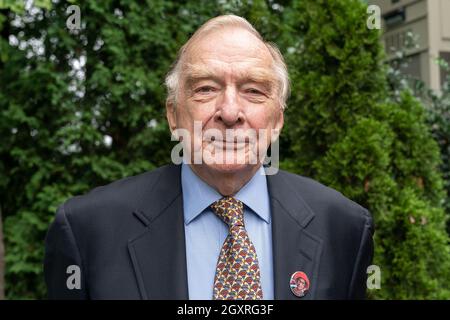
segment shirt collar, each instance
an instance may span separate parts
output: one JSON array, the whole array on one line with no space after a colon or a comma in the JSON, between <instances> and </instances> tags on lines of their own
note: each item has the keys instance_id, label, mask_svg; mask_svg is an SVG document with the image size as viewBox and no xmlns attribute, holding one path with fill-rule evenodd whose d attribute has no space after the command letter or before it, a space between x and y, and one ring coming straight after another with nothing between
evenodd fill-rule
<instances>
[{"instance_id":1,"label":"shirt collar","mask_svg":"<svg viewBox=\"0 0 450 320\"><path fill-rule=\"evenodd\" d=\"M270 223L270 211L269 196L268 192L266 174L262 165L247 184L242 187L235 196L235 198L241 201L262 219L267 223Z\"/></svg>"},{"instance_id":2,"label":"shirt collar","mask_svg":"<svg viewBox=\"0 0 450 320\"><path fill-rule=\"evenodd\" d=\"M222 198L222 195L196 175L189 166L183 162L181 170L181 178L183 194L184 216L185 225L187 225L204 211L208 207L214 202ZM252 178L234 197L241 201L259 217L269 224L270 221L269 198L266 177L263 167L261 166Z\"/></svg>"}]
</instances>

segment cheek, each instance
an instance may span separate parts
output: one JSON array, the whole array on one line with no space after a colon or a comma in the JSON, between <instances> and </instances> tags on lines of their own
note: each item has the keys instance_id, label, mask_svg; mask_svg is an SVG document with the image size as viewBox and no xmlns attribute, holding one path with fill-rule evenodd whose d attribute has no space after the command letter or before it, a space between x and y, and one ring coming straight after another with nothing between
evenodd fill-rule
<instances>
[{"instance_id":1,"label":"cheek","mask_svg":"<svg viewBox=\"0 0 450 320\"><path fill-rule=\"evenodd\" d=\"M186 109L189 114L190 119L201 120L203 121L213 116L215 111L215 107L214 103L208 103L200 104L193 102L187 102L186 105Z\"/></svg>"},{"instance_id":2,"label":"cheek","mask_svg":"<svg viewBox=\"0 0 450 320\"><path fill-rule=\"evenodd\" d=\"M177 110L177 117L178 127L189 128L193 127L195 121L201 121L202 123L206 123L213 113L212 114L211 108L196 105L187 103L186 103Z\"/></svg>"},{"instance_id":3,"label":"cheek","mask_svg":"<svg viewBox=\"0 0 450 320\"><path fill-rule=\"evenodd\" d=\"M247 120L251 128L256 129L271 129L275 127L276 120L277 114L273 111L271 109L265 108L257 109L259 108L252 108L254 109L247 113Z\"/></svg>"}]
</instances>

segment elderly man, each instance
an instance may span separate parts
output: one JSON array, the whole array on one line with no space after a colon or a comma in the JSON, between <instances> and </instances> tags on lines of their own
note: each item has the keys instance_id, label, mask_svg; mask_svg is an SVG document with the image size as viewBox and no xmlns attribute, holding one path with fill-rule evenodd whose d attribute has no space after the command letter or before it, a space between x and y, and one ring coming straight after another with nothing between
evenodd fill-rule
<instances>
[{"instance_id":1,"label":"elderly man","mask_svg":"<svg viewBox=\"0 0 450 320\"><path fill-rule=\"evenodd\" d=\"M373 255L373 225L368 211L335 191L310 179L281 171L271 175L264 163L268 146L276 140L283 125L283 113L289 90L288 74L282 56L275 46L265 42L256 30L243 18L228 15L214 18L205 23L182 48L166 79L168 94L166 106L168 122L173 135L181 141L184 156L180 164L172 164L147 173L115 182L69 200L60 207L46 238L45 277L50 298L101 299L356 299L365 297L366 272ZM291 290L291 284L299 274L308 286L307 291Z\"/></svg>"}]
</instances>

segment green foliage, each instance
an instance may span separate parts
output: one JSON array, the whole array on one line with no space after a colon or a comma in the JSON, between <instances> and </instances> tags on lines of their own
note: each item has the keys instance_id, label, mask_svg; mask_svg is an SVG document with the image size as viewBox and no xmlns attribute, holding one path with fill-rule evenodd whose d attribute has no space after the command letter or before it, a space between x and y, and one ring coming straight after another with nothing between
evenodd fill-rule
<instances>
[{"instance_id":1,"label":"green foliage","mask_svg":"<svg viewBox=\"0 0 450 320\"><path fill-rule=\"evenodd\" d=\"M287 25L301 35L296 48L287 54L293 86L293 95L288 107L286 131L290 141L284 143L290 147L284 165L294 171L314 178L341 191L345 195L368 208L375 217L375 256L374 263L380 266L382 275L381 289L370 291L371 298L392 299L449 299L450 259L449 240L445 230L445 216L442 203L444 197L442 181L439 171L440 158L439 149L427 126L425 109L422 104L407 91L396 93L397 99L388 99L392 95L387 84L388 72L382 64L383 58L378 31L367 29L365 25L365 7L358 1L295 1L286 11Z\"/></svg>"},{"instance_id":2,"label":"green foliage","mask_svg":"<svg viewBox=\"0 0 450 320\"><path fill-rule=\"evenodd\" d=\"M200 25L213 16L226 13L233 13L246 17L269 40L276 42L287 57L293 88L286 113L286 123L281 143L283 167L326 183L370 209L376 219L376 262L382 269L382 289L370 294L375 298L449 298L449 261L448 238L443 230L442 182L437 169L439 162L438 148L425 124L423 108L409 93L401 93L398 100L390 101L378 31L367 30L365 6L358 0L238 1L176 1L154 0L141 3L107 0L80 2L82 29L71 31L66 28L68 2L57 2L49 9L44 5L33 14L21 8L0 10L0 203L4 213L7 260L7 297L12 298L43 298L45 294L42 275L43 242L47 228L55 213L57 205L72 196L117 179L149 170L168 162L170 153L170 136L165 120L163 79L179 48ZM17 18L27 18L20 24L11 22ZM30 45L39 38L42 45Z\"/></svg>"},{"instance_id":3,"label":"green foliage","mask_svg":"<svg viewBox=\"0 0 450 320\"><path fill-rule=\"evenodd\" d=\"M405 38L404 48L395 53L396 59L390 61L388 71L388 81L390 89L389 93L395 101L399 101L400 96L403 91L407 91L420 99L424 104L427 116L427 123L435 140L439 145L441 156L441 163L440 167L444 181L444 188L446 192L446 198L444 202L444 207L447 213L447 217L450 217L450 77L448 76L441 88L440 92L436 92L426 86L424 82L401 72L401 70L407 67L410 63L410 59L407 55L407 51L411 49L417 48L418 37L409 31ZM449 72L450 70L448 63L441 59L437 59L436 62L440 67L442 72ZM447 219L447 233L450 234L450 219Z\"/></svg>"},{"instance_id":4,"label":"green foliage","mask_svg":"<svg viewBox=\"0 0 450 320\"><path fill-rule=\"evenodd\" d=\"M27 11L16 2L2 3L0 14L0 59L0 203L4 212L7 270L6 289L8 298L45 298L42 269L44 237L49 224L53 219L57 205L73 195L85 193L94 187L157 167L170 161L170 135L165 119L165 91L163 79L179 48L200 25L213 16L230 12L240 12L256 20L265 16L257 25L271 31L274 20L268 19L268 11L263 1L255 1L252 9L238 2L180 1L151 0L140 4L130 1L83 1L80 5L82 30L67 30L66 25L68 2L57 2L49 9L45 0L38 7ZM11 22L16 19L22 20L20 25ZM33 41L40 41L37 46L32 46Z\"/></svg>"},{"instance_id":5,"label":"green foliage","mask_svg":"<svg viewBox=\"0 0 450 320\"><path fill-rule=\"evenodd\" d=\"M41 298L45 296L42 274L43 244L46 231L58 204L70 197L119 178L149 170L166 162L168 158L167 141L169 137L163 113L164 90L160 82L176 51L177 41L165 41L177 33L174 21L163 17L160 10L173 10L165 1L146 6L146 15L142 15L142 8L130 3L121 7L122 12L129 13L125 19L119 19L114 13L115 6L110 2L98 3L92 1L81 6L83 30L71 32L66 28L66 3L55 4L51 11L41 9L30 18L30 22L18 27L7 25L8 33L17 37L19 45L9 45L6 38L2 38L2 62L0 70L0 137L1 172L0 177L1 202L5 218L5 230L7 274L6 290L9 298ZM31 39L41 39L46 51L40 54L29 44ZM78 73L73 71L74 62L81 66ZM8 19L29 14L20 15L9 12Z\"/></svg>"},{"instance_id":6,"label":"green foliage","mask_svg":"<svg viewBox=\"0 0 450 320\"><path fill-rule=\"evenodd\" d=\"M447 216L450 217L450 77L447 77L447 79L442 87L442 93L437 94L429 90L427 94L428 99L425 99L428 106L428 121L431 131L441 150L441 158L442 160L441 169L444 180L444 185L447 195L446 200L444 205L446 209ZM447 232L450 234L450 218L447 225Z\"/></svg>"}]
</instances>

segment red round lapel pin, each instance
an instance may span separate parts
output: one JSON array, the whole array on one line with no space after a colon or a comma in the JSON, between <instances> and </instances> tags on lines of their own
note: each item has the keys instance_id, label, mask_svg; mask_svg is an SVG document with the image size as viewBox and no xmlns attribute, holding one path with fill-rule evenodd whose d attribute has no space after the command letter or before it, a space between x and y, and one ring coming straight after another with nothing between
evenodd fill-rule
<instances>
[{"instance_id":1,"label":"red round lapel pin","mask_svg":"<svg viewBox=\"0 0 450 320\"><path fill-rule=\"evenodd\" d=\"M298 297L302 297L305 296L309 289L310 285L309 279L305 273L300 271L296 271L298 272L293 273L290 280L290 287L293 294Z\"/></svg>"}]
</instances>

